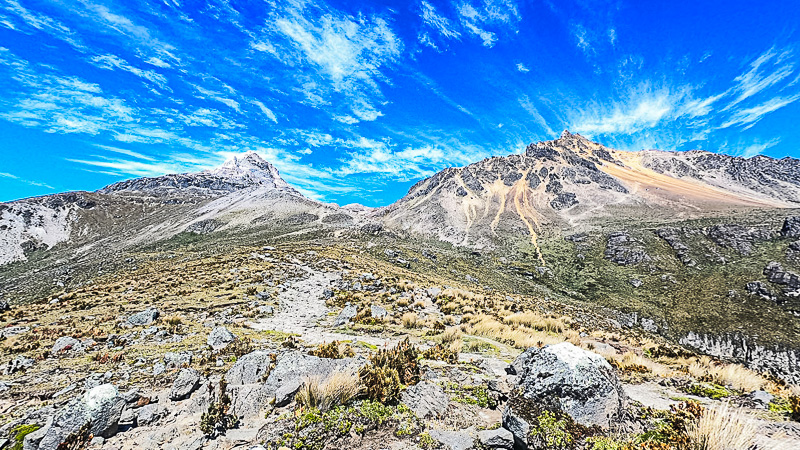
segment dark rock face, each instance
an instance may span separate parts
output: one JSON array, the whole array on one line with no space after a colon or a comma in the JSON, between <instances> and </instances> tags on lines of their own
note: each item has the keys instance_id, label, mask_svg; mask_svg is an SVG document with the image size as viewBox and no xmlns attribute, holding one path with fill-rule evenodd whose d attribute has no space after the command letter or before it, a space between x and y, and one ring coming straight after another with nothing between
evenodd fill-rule
<instances>
[{"instance_id":1,"label":"dark rock face","mask_svg":"<svg viewBox=\"0 0 800 450\"><path fill-rule=\"evenodd\" d=\"M463 197L469 194L463 186L459 186L456 191L456 195L462 197Z\"/></svg>"},{"instance_id":2,"label":"dark rock face","mask_svg":"<svg viewBox=\"0 0 800 450\"><path fill-rule=\"evenodd\" d=\"M762 299L774 302L778 304L784 303L769 289L767 285L759 281L754 281L746 284L746 288L748 292L752 295L756 295Z\"/></svg>"},{"instance_id":3,"label":"dark rock face","mask_svg":"<svg viewBox=\"0 0 800 450\"><path fill-rule=\"evenodd\" d=\"M503 182L506 186L513 186L514 183L522 178L522 174L518 172L510 172L512 173L507 173L502 176L501 178Z\"/></svg>"},{"instance_id":4,"label":"dark rock face","mask_svg":"<svg viewBox=\"0 0 800 450\"><path fill-rule=\"evenodd\" d=\"M468 189L476 192L480 192L484 190L483 186L473 174L470 170L465 168L461 172L461 176L462 180Z\"/></svg>"},{"instance_id":5,"label":"dark rock face","mask_svg":"<svg viewBox=\"0 0 800 450\"><path fill-rule=\"evenodd\" d=\"M566 192L561 192L550 202L550 206L556 210L561 210L573 207L579 203L574 193Z\"/></svg>"},{"instance_id":6,"label":"dark rock face","mask_svg":"<svg viewBox=\"0 0 800 450\"><path fill-rule=\"evenodd\" d=\"M645 250L643 244L639 241L633 238L626 232L619 231L611 234L608 238L606 248L604 254L605 258L619 265L634 265L653 260Z\"/></svg>"},{"instance_id":7,"label":"dark rock face","mask_svg":"<svg viewBox=\"0 0 800 450\"><path fill-rule=\"evenodd\" d=\"M764 268L763 273L767 278L769 282L783 286L783 293L788 296L795 297L800 296L800 275L790 272L784 270L780 263L772 261Z\"/></svg>"},{"instance_id":8,"label":"dark rock face","mask_svg":"<svg viewBox=\"0 0 800 450\"><path fill-rule=\"evenodd\" d=\"M800 237L800 216L792 216L785 219L783 226L781 230L781 235L788 238L796 238Z\"/></svg>"},{"instance_id":9,"label":"dark rock face","mask_svg":"<svg viewBox=\"0 0 800 450\"><path fill-rule=\"evenodd\" d=\"M712 226L708 230L708 237L720 246L733 249L743 255L748 255L752 254L753 244L757 242L769 240L773 238L773 234L770 230L762 228L748 228L738 224L721 224Z\"/></svg>"},{"instance_id":10,"label":"dark rock face","mask_svg":"<svg viewBox=\"0 0 800 450\"><path fill-rule=\"evenodd\" d=\"M530 171L526 177L528 184L531 189L535 189L541 184L541 180L534 171Z\"/></svg>"},{"instance_id":11,"label":"dark rock face","mask_svg":"<svg viewBox=\"0 0 800 450\"><path fill-rule=\"evenodd\" d=\"M98 192L107 193L126 191L151 191L168 189L176 191L186 191L194 188L212 191L218 191L222 193L231 192L248 187L249 184L238 181L231 180L224 177L209 174L202 173L198 174L174 174L151 178L142 178L124 181L113 184L106 187Z\"/></svg>"},{"instance_id":12,"label":"dark rock face","mask_svg":"<svg viewBox=\"0 0 800 450\"><path fill-rule=\"evenodd\" d=\"M672 227L667 227L656 230L656 235L663 239L672 247L675 252L678 259L685 265L690 267L696 265L696 262L689 255L689 247L681 240L681 235L685 230Z\"/></svg>"}]
</instances>

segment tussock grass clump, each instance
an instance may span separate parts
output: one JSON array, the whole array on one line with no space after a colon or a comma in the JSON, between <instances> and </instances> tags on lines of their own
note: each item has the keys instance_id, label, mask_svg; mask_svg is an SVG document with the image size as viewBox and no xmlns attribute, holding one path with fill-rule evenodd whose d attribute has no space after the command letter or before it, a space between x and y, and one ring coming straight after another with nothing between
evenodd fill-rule
<instances>
[{"instance_id":1,"label":"tussock grass clump","mask_svg":"<svg viewBox=\"0 0 800 450\"><path fill-rule=\"evenodd\" d=\"M518 325L522 325L535 330L544 331L555 333L562 333L564 330L569 328L564 318L547 317L532 311L525 311L527 312L515 313L509 315L504 318L504 322L508 324Z\"/></svg>"},{"instance_id":2,"label":"tussock grass clump","mask_svg":"<svg viewBox=\"0 0 800 450\"><path fill-rule=\"evenodd\" d=\"M514 327L499 321L491 316L483 314L471 317L470 324L465 329L465 333L494 339L512 345L518 348L541 347L552 344L568 341L576 345L580 345L580 338L578 333L571 329L565 330L560 334L551 333L532 329L524 326L520 326Z\"/></svg>"},{"instance_id":3,"label":"tussock grass clump","mask_svg":"<svg viewBox=\"0 0 800 450\"><path fill-rule=\"evenodd\" d=\"M328 344L322 343L315 349L309 351L310 355L322 358L339 359L353 357L355 354L350 344L334 340Z\"/></svg>"},{"instance_id":4,"label":"tussock grass clump","mask_svg":"<svg viewBox=\"0 0 800 450\"><path fill-rule=\"evenodd\" d=\"M322 412L327 411L335 406L345 405L358 396L361 391L361 379L357 374L346 371L335 371L325 379L318 376L308 377L305 379L303 384L295 397L298 405L305 408L315 408Z\"/></svg>"},{"instance_id":5,"label":"tussock grass clump","mask_svg":"<svg viewBox=\"0 0 800 450\"><path fill-rule=\"evenodd\" d=\"M746 416L743 412L731 408L727 402L713 409L706 409L698 420L687 427L687 433L694 449L711 450L745 449L753 448L758 431L758 426L756 421Z\"/></svg>"},{"instance_id":6,"label":"tussock grass clump","mask_svg":"<svg viewBox=\"0 0 800 450\"><path fill-rule=\"evenodd\" d=\"M412 312L404 313L401 318L401 322L404 328L412 329L417 327L419 319L417 314Z\"/></svg>"},{"instance_id":7,"label":"tussock grass clump","mask_svg":"<svg viewBox=\"0 0 800 450\"><path fill-rule=\"evenodd\" d=\"M704 356L698 359L693 364L689 365L688 370L691 375L701 381L711 382L725 386L731 386L735 389L745 392L750 392L764 388L769 382L763 377L756 372L736 364L723 364L715 363L710 357Z\"/></svg>"}]
</instances>

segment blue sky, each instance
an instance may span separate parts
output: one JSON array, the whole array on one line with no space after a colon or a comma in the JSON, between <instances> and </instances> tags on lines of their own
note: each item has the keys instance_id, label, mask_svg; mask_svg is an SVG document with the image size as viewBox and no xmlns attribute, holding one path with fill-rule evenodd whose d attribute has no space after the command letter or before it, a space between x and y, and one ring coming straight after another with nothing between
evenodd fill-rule
<instances>
[{"instance_id":1,"label":"blue sky","mask_svg":"<svg viewBox=\"0 0 800 450\"><path fill-rule=\"evenodd\" d=\"M343 204L357 202L372 206L386 205L401 197L413 183L445 167L465 165L492 155L518 153L530 142L555 138L565 128L619 149L707 150L735 155L800 156L800 34L800 8L796 1L533 1L499 0L329 2L279 1L0 0L0 201L70 190L93 190L122 179L201 170L218 165L231 154L254 149L278 167L286 179L312 198Z\"/></svg>"}]
</instances>

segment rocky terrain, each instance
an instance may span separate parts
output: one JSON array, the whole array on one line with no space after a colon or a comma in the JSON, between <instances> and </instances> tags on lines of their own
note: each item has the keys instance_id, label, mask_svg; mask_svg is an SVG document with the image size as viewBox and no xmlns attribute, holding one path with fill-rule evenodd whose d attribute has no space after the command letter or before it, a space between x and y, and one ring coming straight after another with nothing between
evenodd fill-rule
<instances>
[{"instance_id":1,"label":"rocky terrain","mask_svg":"<svg viewBox=\"0 0 800 450\"><path fill-rule=\"evenodd\" d=\"M794 448L800 446L800 193L797 159L741 158L701 152L620 152L566 132L559 139L530 145L523 154L491 158L463 168L447 169L413 186L405 197L387 208L340 207L307 199L283 180L275 168L252 152L232 159L213 171L124 181L95 192L68 193L0 204L0 448L28 449L125 448L370 449L599 449Z\"/></svg>"}]
</instances>

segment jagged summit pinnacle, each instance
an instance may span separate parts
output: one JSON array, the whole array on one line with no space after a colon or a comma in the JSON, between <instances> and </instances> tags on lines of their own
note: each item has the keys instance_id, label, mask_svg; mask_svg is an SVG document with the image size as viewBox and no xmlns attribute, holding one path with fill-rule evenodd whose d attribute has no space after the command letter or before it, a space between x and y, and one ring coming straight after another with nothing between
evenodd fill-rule
<instances>
[{"instance_id":1,"label":"jagged summit pinnacle","mask_svg":"<svg viewBox=\"0 0 800 450\"><path fill-rule=\"evenodd\" d=\"M226 193L246 188L254 187L274 189L295 194L300 194L288 184L273 165L260 157L256 152L250 151L245 153L232 156L223 164L216 168L196 173L170 174L152 178L140 178L123 181L108 186L99 191L105 193L118 191L137 192L147 192L151 194L166 195L189 193L201 195Z\"/></svg>"},{"instance_id":2,"label":"jagged summit pinnacle","mask_svg":"<svg viewBox=\"0 0 800 450\"><path fill-rule=\"evenodd\" d=\"M292 189L281 177L279 172L273 165L262 158L255 151L249 151L243 154L235 155L230 158L220 167L207 171L208 174L224 178L233 181L238 181L248 185L264 185L276 188Z\"/></svg>"}]
</instances>

